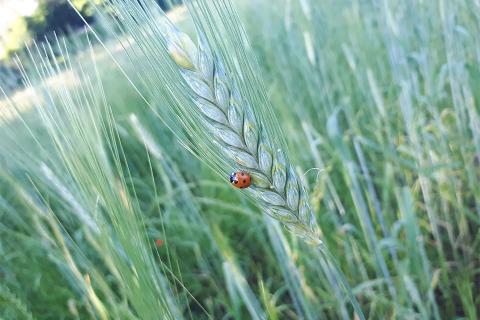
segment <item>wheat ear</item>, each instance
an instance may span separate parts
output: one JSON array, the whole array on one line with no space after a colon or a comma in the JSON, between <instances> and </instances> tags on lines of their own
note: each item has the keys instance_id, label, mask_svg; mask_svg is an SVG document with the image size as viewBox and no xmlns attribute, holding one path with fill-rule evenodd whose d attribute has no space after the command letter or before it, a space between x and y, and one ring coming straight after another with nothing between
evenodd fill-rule
<instances>
[{"instance_id":1,"label":"wheat ear","mask_svg":"<svg viewBox=\"0 0 480 320\"><path fill-rule=\"evenodd\" d=\"M202 122L211 134L213 142L219 146L226 157L230 157L235 163L239 170L244 170L250 173L252 177L252 185L248 190L254 198L258 200L268 215L280 221L292 232L312 244L318 245L322 243L319 236L314 214L309 204L307 192L302 182L297 176L291 164L287 162L283 150L274 148L269 141L262 124L257 120L247 102L242 97L234 81L228 75L219 57L214 56L209 48L208 44L200 35L198 48L192 41L189 36L177 30L173 30L167 37L167 47L169 54L180 69L183 77L192 91L191 96L194 103L199 109L203 115Z\"/></svg>"}]
</instances>

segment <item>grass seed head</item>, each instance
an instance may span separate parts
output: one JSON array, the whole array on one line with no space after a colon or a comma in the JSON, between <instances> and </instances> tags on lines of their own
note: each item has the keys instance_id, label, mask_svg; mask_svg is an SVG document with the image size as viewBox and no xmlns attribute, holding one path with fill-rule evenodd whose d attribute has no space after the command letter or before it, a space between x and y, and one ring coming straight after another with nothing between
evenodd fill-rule
<instances>
[{"instance_id":1,"label":"grass seed head","mask_svg":"<svg viewBox=\"0 0 480 320\"><path fill-rule=\"evenodd\" d=\"M185 81L191 90L192 101L199 109L203 116L201 122L211 135L213 143L220 146L225 157L229 157L239 169L249 172L253 176L252 187L247 190L259 203L265 212L281 222L293 233L316 245L320 244L314 214L308 203L308 196L302 183L289 163L282 149L278 149L274 152L262 125L253 114L252 108L242 96L233 80L229 77L221 60L213 54L207 42L203 36L199 35L199 47L195 48L192 41L183 33L176 30L170 40L167 35L169 53L173 60L178 66ZM196 57L191 56L196 53Z\"/></svg>"}]
</instances>

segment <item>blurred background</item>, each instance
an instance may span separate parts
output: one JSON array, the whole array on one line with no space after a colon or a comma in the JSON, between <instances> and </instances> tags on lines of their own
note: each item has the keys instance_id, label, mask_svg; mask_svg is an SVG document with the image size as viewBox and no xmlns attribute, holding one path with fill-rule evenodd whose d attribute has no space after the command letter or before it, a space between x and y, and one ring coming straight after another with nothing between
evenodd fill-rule
<instances>
[{"instance_id":1,"label":"blurred background","mask_svg":"<svg viewBox=\"0 0 480 320\"><path fill-rule=\"evenodd\" d=\"M265 93L278 119L296 172L305 180L324 243L330 248L348 285L341 281L334 264L261 212L259 208L191 152L176 138L185 132L167 127L177 119L168 113L165 85L161 77L165 54L157 41L164 35L155 28L166 10L169 19L196 41L194 22L183 4L159 0L0 0L0 319L360 319L351 302L354 295L367 319L478 319L480 312L480 77L480 3L476 1L251 0L231 1L241 20L256 60L252 70L263 80ZM225 57L229 43L239 41L238 34L222 34L215 52ZM132 25L115 24L121 15L132 16ZM206 19L201 21L216 31L220 22ZM88 31L75 8L96 33ZM216 9L231 14L228 4Z\"/></svg>"},{"instance_id":2,"label":"blurred background","mask_svg":"<svg viewBox=\"0 0 480 320\"><path fill-rule=\"evenodd\" d=\"M89 5L89 0L76 0L69 2L65 0L0 0L0 70L5 73L9 72L13 75L17 75L17 81L14 81L15 77L9 79L15 83L4 84L4 89L11 89L21 84L19 73L11 61L11 58L20 50L34 41L44 41L47 37L51 37L54 32L60 35L66 35L78 33L85 30L85 21L77 14L76 9L81 14L87 23L95 23L94 12L92 3L100 5L103 0L98 0L92 1ZM157 3L163 9L167 8L167 3L171 4L172 1L158 0Z\"/></svg>"}]
</instances>

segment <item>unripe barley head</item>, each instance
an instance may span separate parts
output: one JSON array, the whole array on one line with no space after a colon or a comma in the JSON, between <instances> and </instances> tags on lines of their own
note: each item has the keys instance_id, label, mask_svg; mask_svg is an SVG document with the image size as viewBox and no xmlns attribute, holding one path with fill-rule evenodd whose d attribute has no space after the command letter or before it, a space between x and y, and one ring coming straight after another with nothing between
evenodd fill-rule
<instances>
[{"instance_id":1,"label":"unripe barley head","mask_svg":"<svg viewBox=\"0 0 480 320\"><path fill-rule=\"evenodd\" d=\"M166 34L168 53L179 68L182 76L190 89L192 102L197 106L203 116L200 121L209 132L213 141L223 152L223 156L228 157L233 160L239 170L246 171L252 175L252 187L247 190L260 204L267 214L282 222L289 230L312 244L320 245L314 214L309 204L307 193L303 184L286 158L283 150L273 148L265 132L264 126L255 116L247 100L242 97L234 80L228 76L220 58L212 53L207 42L204 37L199 36L199 44L196 48L187 35L175 29L170 29L170 35Z\"/></svg>"}]
</instances>

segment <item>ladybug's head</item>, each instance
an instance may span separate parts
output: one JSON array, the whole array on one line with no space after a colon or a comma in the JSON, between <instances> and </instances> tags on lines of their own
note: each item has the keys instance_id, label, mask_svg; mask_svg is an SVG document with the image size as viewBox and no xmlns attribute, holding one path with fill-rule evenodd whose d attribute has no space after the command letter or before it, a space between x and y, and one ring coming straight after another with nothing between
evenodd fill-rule
<instances>
[{"instance_id":1,"label":"ladybug's head","mask_svg":"<svg viewBox=\"0 0 480 320\"><path fill-rule=\"evenodd\" d=\"M237 181L236 174L234 171L232 174L231 172L229 179L230 179L230 183L235 183L233 182Z\"/></svg>"}]
</instances>

